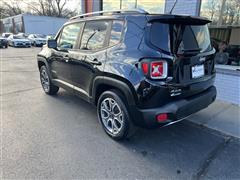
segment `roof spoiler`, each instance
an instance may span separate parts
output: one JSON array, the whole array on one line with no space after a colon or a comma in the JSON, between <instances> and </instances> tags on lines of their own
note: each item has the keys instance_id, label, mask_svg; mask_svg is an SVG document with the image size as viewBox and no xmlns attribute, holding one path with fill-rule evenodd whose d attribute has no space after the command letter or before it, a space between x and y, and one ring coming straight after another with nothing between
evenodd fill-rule
<instances>
[{"instance_id":1,"label":"roof spoiler","mask_svg":"<svg viewBox=\"0 0 240 180\"><path fill-rule=\"evenodd\" d=\"M207 24L211 22L209 19L201 17L190 16L184 15L177 15L165 14L163 15L148 15L147 17L149 22L155 22L155 21L164 23L173 24L193 25L203 25Z\"/></svg>"}]
</instances>

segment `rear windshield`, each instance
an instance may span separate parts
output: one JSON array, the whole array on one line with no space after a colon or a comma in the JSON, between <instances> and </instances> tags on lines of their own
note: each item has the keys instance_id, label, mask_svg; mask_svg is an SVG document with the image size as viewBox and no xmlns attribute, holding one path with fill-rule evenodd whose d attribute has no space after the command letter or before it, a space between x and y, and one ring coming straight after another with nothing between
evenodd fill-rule
<instances>
[{"instance_id":1,"label":"rear windshield","mask_svg":"<svg viewBox=\"0 0 240 180\"><path fill-rule=\"evenodd\" d=\"M205 52L211 50L210 38L208 29L207 25L190 25L172 24L168 24L156 22L152 24L150 32L150 40L153 45L163 50L168 52L180 54L188 52Z\"/></svg>"}]
</instances>

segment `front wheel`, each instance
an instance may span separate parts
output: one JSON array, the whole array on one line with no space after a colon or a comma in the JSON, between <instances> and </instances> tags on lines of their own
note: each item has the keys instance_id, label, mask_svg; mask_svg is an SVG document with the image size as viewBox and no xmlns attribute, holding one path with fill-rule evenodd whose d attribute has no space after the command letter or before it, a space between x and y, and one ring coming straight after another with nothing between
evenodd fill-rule
<instances>
[{"instance_id":1,"label":"front wheel","mask_svg":"<svg viewBox=\"0 0 240 180\"><path fill-rule=\"evenodd\" d=\"M98 114L98 118L105 132L112 138L116 140L121 140L126 138L133 134L135 128L132 123L130 117L129 113L127 109L127 105L124 100L125 99L121 93L115 90L110 90L112 91L105 91L100 97L98 101L97 108Z\"/></svg>"},{"instance_id":2,"label":"front wheel","mask_svg":"<svg viewBox=\"0 0 240 180\"><path fill-rule=\"evenodd\" d=\"M43 89L46 94L53 95L57 93L59 89L59 87L58 87L53 84L52 83L46 67L47 66L42 66L40 69L40 78L41 84Z\"/></svg>"}]
</instances>

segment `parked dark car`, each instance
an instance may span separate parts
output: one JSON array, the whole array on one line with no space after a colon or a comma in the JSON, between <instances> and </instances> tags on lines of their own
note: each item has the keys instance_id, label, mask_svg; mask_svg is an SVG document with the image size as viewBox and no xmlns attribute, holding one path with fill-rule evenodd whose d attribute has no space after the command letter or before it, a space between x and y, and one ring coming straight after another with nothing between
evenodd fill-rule
<instances>
[{"instance_id":1,"label":"parked dark car","mask_svg":"<svg viewBox=\"0 0 240 180\"><path fill-rule=\"evenodd\" d=\"M228 64L231 65L235 64L236 65L240 65L240 45L229 45L227 48L226 52L229 53Z\"/></svg>"},{"instance_id":2,"label":"parked dark car","mask_svg":"<svg viewBox=\"0 0 240 180\"><path fill-rule=\"evenodd\" d=\"M101 12L83 15L72 18L62 27L54 40L49 40L37 57L41 83L44 91L50 95L56 94L60 87L64 88L97 106L98 119L109 136L117 140L125 138L132 134L136 126L151 128L166 126L175 123L204 108L208 107L216 98L216 89L214 85L215 73L213 56L215 52L210 43L210 39L207 25L210 21L204 18L166 14L167 15L154 14L138 11L116 11L114 12Z\"/></svg>"},{"instance_id":3,"label":"parked dark car","mask_svg":"<svg viewBox=\"0 0 240 180\"><path fill-rule=\"evenodd\" d=\"M2 48L5 47L3 48L8 48L8 42L6 38L2 37L0 37L0 47Z\"/></svg>"}]
</instances>

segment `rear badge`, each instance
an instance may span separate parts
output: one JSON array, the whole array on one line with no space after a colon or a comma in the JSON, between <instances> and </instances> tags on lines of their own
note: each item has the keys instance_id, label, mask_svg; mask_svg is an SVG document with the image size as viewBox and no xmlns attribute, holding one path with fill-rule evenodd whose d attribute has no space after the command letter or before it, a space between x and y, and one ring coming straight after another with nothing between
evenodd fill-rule
<instances>
[{"instance_id":1,"label":"rear badge","mask_svg":"<svg viewBox=\"0 0 240 180\"><path fill-rule=\"evenodd\" d=\"M199 59L200 62L205 62L206 58L207 57L202 57L200 58Z\"/></svg>"},{"instance_id":2,"label":"rear badge","mask_svg":"<svg viewBox=\"0 0 240 180\"><path fill-rule=\"evenodd\" d=\"M170 91L170 95L171 97L180 95L182 92L182 90L180 89L174 89Z\"/></svg>"}]
</instances>

